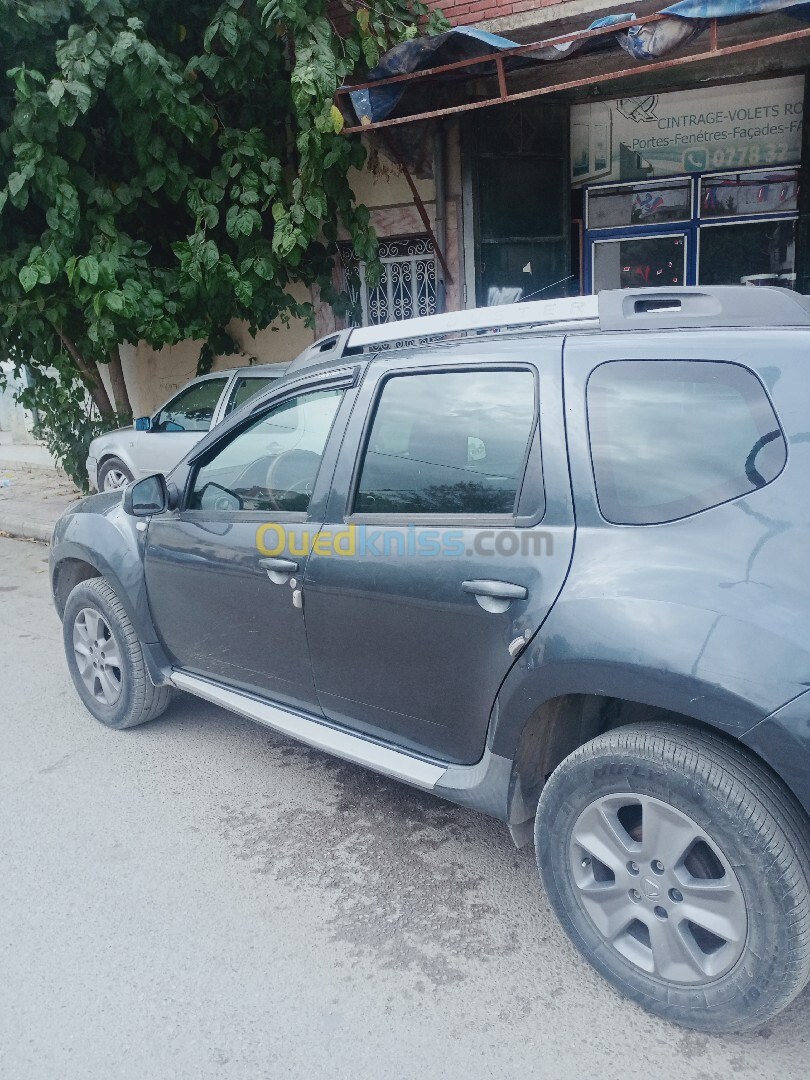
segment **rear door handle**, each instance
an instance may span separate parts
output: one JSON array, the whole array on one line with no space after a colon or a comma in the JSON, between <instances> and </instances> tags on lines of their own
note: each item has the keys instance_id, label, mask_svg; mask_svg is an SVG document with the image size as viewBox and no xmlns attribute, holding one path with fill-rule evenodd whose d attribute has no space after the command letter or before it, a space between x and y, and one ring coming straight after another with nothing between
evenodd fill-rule
<instances>
[{"instance_id":1,"label":"rear door handle","mask_svg":"<svg viewBox=\"0 0 810 1080\"><path fill-rule=\"evenodd\" d=\"M298 563L288 559L271 557L273 558L263 558L259 560L258 565L264 569L280 571L286 573L292 573L298 571Z\"/></svg>"},{"instance_id":2,"label":"rear door handle","mask_svg":"<svg viewBox=\"0 0 810 1080\"><path fill-rule=\"evenodd\" d=\"M474 595L514 600L518 599L525 600L529 594L527 588L512 583L487 579L463 580L462 585L463 591Z\"/></svg>"},{"instance_id":3,"label":"rear door handle","mask_svg":"<svg viewBox=\"0 0 810 1080\"><path fill-rule=\"evenodd\" d=\"M266 571L270 580L277 584L284 584L288 579L290 574L295 573L298 569L298 563L292 560L282 558L270 557L258 560L258 565Z\"/></svg>"},{"instance_id":4,"label":"rear door handle","mask_svg":"<svg viewBox=\"0 0 810 1080\"><path fill-rule=\"evenodd\" d=\"M528 590L524 587L513 583L487 579L476 579L462 581L462 588L464 592L475 596L477 602L483 609L493 613L501 613L506 611L513 600L525 600L528 596Z\"/></svg>"}]
</instances>

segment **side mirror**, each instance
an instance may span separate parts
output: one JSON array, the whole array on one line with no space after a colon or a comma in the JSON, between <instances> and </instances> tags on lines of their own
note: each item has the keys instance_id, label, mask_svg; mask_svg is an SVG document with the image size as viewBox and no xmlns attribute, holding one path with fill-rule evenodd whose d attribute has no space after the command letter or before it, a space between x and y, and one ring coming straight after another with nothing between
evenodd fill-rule
<instances>
[{"instance_id":1,"label":"side mirror","mask_svg":"<svg viewBox=\"0 0 810 1080\"><path fill-rule=\"evenodd\" d=\"M163 512L168 509L170 500L168 487L164 475L158 473L128 485L124 492L123 499L123 508L126 513L135 517L144 517Z\"/></svg>"},{"instance_id":2,"label":"side mirror","mask_svg":"<svg viewBox=\"0 0 810 1080\"><path fill-rule=\"evenodd\" d=\"M136 431L147 431L151 430L152 422L151 417L147 416L137 417L134 423L134 427Z\"/></svg>"}]
</instances>

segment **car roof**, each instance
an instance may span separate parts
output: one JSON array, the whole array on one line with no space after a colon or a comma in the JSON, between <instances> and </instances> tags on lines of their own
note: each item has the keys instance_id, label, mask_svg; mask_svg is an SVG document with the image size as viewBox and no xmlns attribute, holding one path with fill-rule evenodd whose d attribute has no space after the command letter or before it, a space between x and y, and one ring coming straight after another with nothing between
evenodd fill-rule
<instances>
[{"instance_id":1,"label":"car roof","mask_svg":"<svg viewBox=\"0 0 810 1080\"><path fill-rule=\"evenodd\" d=\"M490 335L533 334L643 330L796 327L810 327L810 298L780 287L718 286L681 286L669 288L653 288L604 291L595 295L494 306L443 313L365 327L340 330L315 342L290 362L288 375L305 370L317 371L330 364L349 362L350 358L415 347L429 349L444 341Z\"/></svg>"}]
</instances>

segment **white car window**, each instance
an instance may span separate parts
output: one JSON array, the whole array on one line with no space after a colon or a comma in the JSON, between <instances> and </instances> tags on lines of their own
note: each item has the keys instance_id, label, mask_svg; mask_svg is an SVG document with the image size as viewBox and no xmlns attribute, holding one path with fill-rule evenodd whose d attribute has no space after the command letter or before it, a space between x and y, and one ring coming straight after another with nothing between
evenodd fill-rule
<instances>
[{"instance_id":1,"label":"white car window","mask_svg":"<svg viewBox=\"0 0 810 1080\"><path fill-rule=\"evenodd\" d=\"M246 401L277 380L279 376L241 376L237 378L229 394L227 406L225 412L226 416L238 408Z\"/></svg>"},{"instance_id":2,"label":"white car window","mask_svg":"<svg viewBox=\"0 0 810 1080\"><path fill-rule=\"evenodd\" d=\"M228 375L220 378L208 379L189 385L181 391L157 413L152 422L152 430L159 432L205 432L209 430L219 399L228 380Z\"/></svg>"}]
</instances>

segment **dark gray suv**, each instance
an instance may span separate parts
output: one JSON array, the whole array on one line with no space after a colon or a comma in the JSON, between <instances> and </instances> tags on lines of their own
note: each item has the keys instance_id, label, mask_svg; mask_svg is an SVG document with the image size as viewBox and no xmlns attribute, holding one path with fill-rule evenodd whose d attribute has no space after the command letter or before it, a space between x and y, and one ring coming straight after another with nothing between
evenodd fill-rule
<instances>
[{"instance_id":1,"label":"dark gray suv","mask_svg":"<svg viewBox=\"0 0 810 1080\"><path fill-rule=\"evenodd\" d=\"M52 585L73 682L91 714L110 727L127 728L160 716L175 689L194 694L328 752L500 818L520 845L534 841L544 887L571 940L607 979L637 1003L675 1022L712 1032L760 1026L798 995L810 972L810 299L779 289L696 288L634 291L457 313L337 334L303 353L280 380L208 434L166 480L161 474L72 505L56 526L52 546Z\"/></svg>"}]
</instances>

